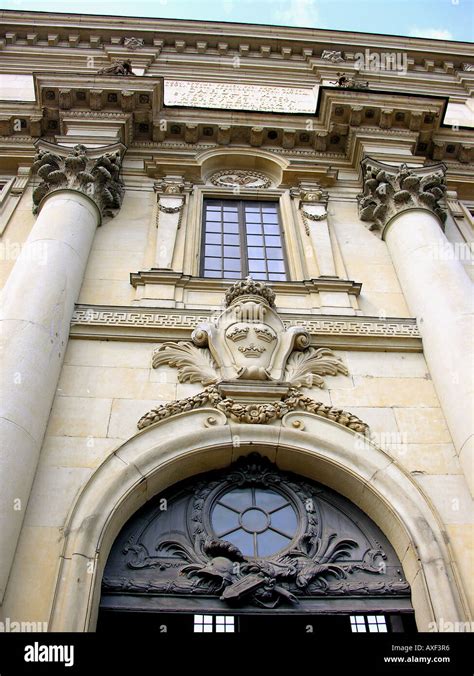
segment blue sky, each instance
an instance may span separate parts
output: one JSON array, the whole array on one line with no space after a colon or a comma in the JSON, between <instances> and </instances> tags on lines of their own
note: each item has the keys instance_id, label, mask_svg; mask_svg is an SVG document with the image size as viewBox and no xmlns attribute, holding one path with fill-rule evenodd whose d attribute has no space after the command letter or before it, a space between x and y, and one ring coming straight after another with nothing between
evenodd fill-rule
<instances>
[{"instance_id":1,"label":"blue sky","mask_svg":"<svg viewBox=\"0 0 474 676\"><path fill-rule=\"evenodd\" d=\"M114 0L32 0L0 0L1 9L49 11L152 17L255 23L331 29L436 38L442 40L474 41L474 0L136 0L127 3Z\"/></svg>"}]
</instances>

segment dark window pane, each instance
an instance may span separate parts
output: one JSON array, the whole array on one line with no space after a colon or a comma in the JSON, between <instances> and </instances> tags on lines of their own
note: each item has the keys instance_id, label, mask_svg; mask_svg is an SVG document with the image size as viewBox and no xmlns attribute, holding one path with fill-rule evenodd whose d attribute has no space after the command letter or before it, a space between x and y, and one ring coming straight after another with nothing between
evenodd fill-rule
<instances>
[{"instance_id":1,"label":"dark window pane","mask_svg":"<svg viewBox=\"0 0 474 676\"><path fill-rule=\"evenodd\" d=\"M225 258L224 261L224 269L228 271L232 270L233 271L241 271L241 263L240 259L235 259Z\"/></svg>"},{"instance_id":2,"label":"dark window pane","mask_svg":"<svg viewBox=\"0 0 474 676\"><path fill-rule=\"evenodd\" d=\"M244 531L245 530L241 529L223 538L236 546L244 555L252 557L255 556L253 541L253 535Z\"/></svg>"},{"instance_id":3,"label":"dark window pane","mask_svg":"<svg viewBox=\"0 0 474 676\"><path fill-rule=\"evenodd\" d=\"M282 250L279 248L266 248L266 254L268 259L271 259L282 260L283 258Z\"/></svg>"},{"instance_id":4,"label":"dark window pane","mask_svg":"<svg viewBox=\"0 0 474 676\"><path fill-rule=\"evenodd\" d=\"M224 232L227 234L231 233L232 234L237 234L239 231L239 227L238 223L225 223L224 226Z\"/></svg>"},{"instance_id":5,"label":"dark window pane","mask_svg":"<svg viewBox=\"0 0 474 676\"><path fill-rule=\"evenodd\" d=\"M240 520L243 528L248 532L263 532L268 526L269 521L265 512L257 508L251 508L240 514Z\"/></svg>"},{"instance_id":6,"label":"dark window pane","mask_svg":"<svg viewBox=\"0 0 474 676\"><path fill-rule=\"evenodd\" d=\"M265 256L263 247L249 247L248 252L249 257L256 258L262 258L262 260Z\"/></svg>"},{"instance_id":7,"label":"dark window pane","mask_svg":"<svg viewBox=\"0 0 474 676\"><path fill-rule=\"evenodd\" d=\"M280 234L279 225L277 224L266 224L265 222L264 227L264 231L266 235L278 235Z\"/></svg>"},{"instance_id":8,"label":"dark window pane","mask_svg":"<svg viewBox=\"0 0 474 676\"><path fill-rule=\"evenodd\" d=\"M289 545L290 539L283 536L270 530L267 530L257 536L258 550L258 556L269 556Z\"/></svg>"},{"instance_id":9,"label":"dark window pane","mask_svg":"<svg viewBox=\"0 0 474 676\"><path fill-rule=\"evenodd\" d=\"M229 492L224 494L221 498L219 498L218 502L235 508L241 511L252 504L252 498L251 489L247 488L241 489L235 489Z\"/></svg>"},{"instance_id":10,"label":"dark window pane","mask_svg":"<svg viewBox=\"0 0 474 676\"><path fill-rule=\"evenodd\" d=\"M268 268L269 272L284 272L284 266L283 261L277 261L269 260L268 263Z\"/></svg>"},{"instance_id":11,"label":"dark window pane","mask_svg":"<svg viewBox=\"0 0 474 676\"><path fill-rule=\"evenodd\" d=\"M257 235L262 233L262 226L258 224L247 224L247 233L250 234Z\"/></svg>"},{"instance_id":12,"label":"dark window pane","mask_svg":"<svg viewBox=\"0 0 474 676\"><path fill-rule=\"evenodd\" d=\"M221 221L221 216L220 212L207 212L206 215L206 220L207 222L212 221Z\"/></svg>"},{"instance_id":13,"label":"dark window pane","mask_svg":"<svg viewBox=\"0 0 474 676\"><path fill-rule=\"evenodd\" d=\"M224 246L224 255L225 257L238 258L240 257L240 247L236 246Z\"/></svg>"},{"instance_id":14,"label":"dark window pane","mask_svg":"<svg viewBox=\"0 0 474 676\"><path fill-rule=\"evenodd\" d=\"M256 223L260 223L261 221L261 217L259 213L246 213L245 219L247 224Z\"/></svg>"},{"instance_id":15,"label":"dark window pane","mask_svg":"<svg viewBox=\"0 0 474 676\"><path fill-rule=\"evenodd\" d=\"M209 222L207 223L206 224L206 231L209 232L215 232L220 233L221 231L221 224L219 223Z\"/></svg>"},{"instance_id":16,"label":"dark window pane","mask_svg":"<svg viewBox=\"0 0 474 676\"><path fill-rule=\"evenodd\" d=\"M205 248L205 255L208 256L221 256L222 254L222 247L217 245L206 245Z\"/></svg>"},{"instance_id":17,"label":"dark window pane","mask_svg":"<svg viewBox=\"0 0 474 676\"><path fill-rule=\"evenodd\" d=\"M222 236L221 234L207 233L206 236L206 244L221 244L222 240Z\"/></svg>"},{"instance_id":18,"label":"dark window pane","mask_svg":"<svg viewBox=\"0 0 474 676\"><path fill-rule=\"evenodd\" d=\"M220 258L206 258L205 261L205 268L209 270L220 270L222 266Z\"/></svg>"},{"instance_id":19,"label":"dark window pane","mask_svg":"<svg viewBox=\"0 0 474 676\"><path fill-rule=\"evenodd\" d=\"M224 244L229 245L235 245L239 246L240 244L240 240L239 235L229 234L225 233L224 236Z\"/></svg>"},{"instance_id":20,"label":"dark window pane","mask_svg":"<svg viewBox=\"0 0 474 676\"><path fill-rule=\"evenodd\" d=\"M297 520L293 507L288 505L279 510L272 512L271 517L271 522L270 526L276 530L280 531L292 539L297 527Z\"/></svg>"},{"instance_id":21,"label":"dark window pane","mask_svg":"<svg viewBox=\"0 0 474 676\"><path fill-rule=\"evenodd\" d=\"M262 236L254 235L248 235L247 238L247 244L250 246L263 246L263 238Z\"/></svg>"},{"instance_id":22,"label":"dark window pane","mask_svg":"<svg viewBox=\"0 0 474 676\"><path fill-rule=\"evenodd\" d=\"M270 490L258 489L258 487L255 491L255 498L257 506L269 511L282 507L289 502L282 496L282 495Z\"/></svg>"},{"instance_id":23,"label":"dark window pane","mask_svg":"<svg viewBox=\"0 0 474 676\"><path fill-rule=\"evenodd\" d=\"M221 504L217 504L213 510L212 515L212 526L218 536L229 531L233 528L239 528L239 521L238 514Z\"/></svg>"},{"instance_id":24,"label":"dark window pane","mask_svg":"<svg viewBox=\"0 0 474 676\"><path fill-rule=\"evenodd\" d=\"M265 261L261 260L259 260L249 259L249 271L253 272L254 271L260 271L262 272L266 270L266 268Z\"/></svg>"}]
</instances>

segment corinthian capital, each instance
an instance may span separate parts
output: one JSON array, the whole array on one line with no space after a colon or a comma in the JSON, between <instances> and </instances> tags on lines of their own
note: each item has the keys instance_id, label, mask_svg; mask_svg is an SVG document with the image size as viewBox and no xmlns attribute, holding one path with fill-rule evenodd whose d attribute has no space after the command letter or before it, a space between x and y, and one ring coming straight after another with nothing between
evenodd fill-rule
<instances>
[{"instance_id":1,"label":"corinthian capital","mask_svg":"<svg viewBox=\"0 0 474 676\"><path fill-rule=\"evenodd\" d=\"M368 221L370 230L383 229L392 217L402 211L412 209L425 209L434 213L443 224L447 215L438 202L444 196L446 189L445 178L446 166L442 163L436 164L424 167L408 168L406 164L395 166L389 165L367 157L362 162L364 189L358 198L360 220Z\"/></svg>"},{"instance_id":2,"label":"corinthian capital","mask_svg":"<svg viewBox=\"0 0 474 676\"><path fill-rule=\"evenodd\" d=\"M88 149L83 145L77 145L70 149L41 140L37 144L37 153L31 170L42 180L33 193L33 212L36 214L44 197L54 191L67 189L74 190L88 195L96 204L103 216L114 216L121 206L124 191L124 187L120 177L121 162L125 147L119 143L97 149Z\"/></svg>"}]
</instances>

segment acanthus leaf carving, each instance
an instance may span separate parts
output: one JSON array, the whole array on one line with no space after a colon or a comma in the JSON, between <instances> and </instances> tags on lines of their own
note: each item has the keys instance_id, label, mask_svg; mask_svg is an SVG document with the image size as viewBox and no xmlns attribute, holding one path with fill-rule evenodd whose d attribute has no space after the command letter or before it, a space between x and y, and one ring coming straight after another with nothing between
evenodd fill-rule
<instances>
[{"instance_id":1,"label":"acanthus leaf carving","mask_svg":"<svg viewBox=\"0 0 474 676\"><path fill-rule=\"evenodd\" d=\"M218 379L215 362L207 349L201 348L187 342L181 341L177 343L169 342L164 343L154 351L152 358L152 364L153 368L157 368L162 365L167 364L178 369L178 379L180 383L201 383L205 385L216 383Z\"/></svg>"},{"instance_id":2,"label":"acanthus leaf carving","mask_svg":"<svg viewBox=\"0 0 474 676\"><path fill-rule=\"evenodd\" d=\"M446 190L445 176L446 168L444 164L439 164L417 168L410 168L404 163L400 167L388 165L368 157L362 161L364 186L363 193L358 195L359 215L361 220L369 222L369 230L383 229L391 218L402 211L415 208L424 208L434 213L443 225L446 218L446 212L439 202L444 197Z\"/></svg>"},{"instance_id":3,"label":"acanthus leaf carving","mask_svg":"<svg viewBox=\"0 0 474 676\"><path fill-rule=\"evenodd\" d=\"M322 376L327 375L335 376L339 373L344 375L348 375L348 370L341 360L334 355L332 351L326 348L317 348L310 347L303 352L293 352L290 356L287 361L284 380L295 386L318 387L323 388L325 383Z\"/></svg>"},{"instance_id":4,"label":"acanthus leaf carving","mask_svg":"<svg viewBox=\"0 0 474 676\"><path fill-rule=\"evenodd\" d=\"M120 178L121 154L119 150L114 152L105 152L97 157L90 153L84 145L78 144L71 149L64 149L64 155L51 150L56 147L49 143L42 141L32 166L32 172L37 174L42 181L33 191L33 212L37 214L41 200L48 194L58 189L73 189L88 195L96 204L103 216L112 216L120 209L124 192L124 187Z\"/></svg>"}]
</instances>

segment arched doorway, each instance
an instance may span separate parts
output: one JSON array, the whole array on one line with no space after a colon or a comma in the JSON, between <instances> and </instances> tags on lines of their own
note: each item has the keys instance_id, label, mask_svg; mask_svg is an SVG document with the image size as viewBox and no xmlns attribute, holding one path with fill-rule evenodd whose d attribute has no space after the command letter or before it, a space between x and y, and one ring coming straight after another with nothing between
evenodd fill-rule
<instances>
[{"instance_id":1,"label":"arched doorway","mask_svg":"<svg viewBox=\"0 0 474 676\"><path fill-rule=\"evenodd\" d=\"M235 459L258 449L281 469L324 484L357 505L383 532L395 550L411 588L411 597L419 631L427 631L433 621L465 621L468 615L452 564L439 517L426 497L407 472L385 452L367 440L361 447L359 435L346 427L308 413L290 413L277 423L266 426L229 423L221 412L211 408L201 408L166 419L140 432L115 450L94 473L78 496L64 530L64 548L50 620L50 631L92 631L96 630L103 574L111 549L120 531L131 517L150 500L177 483L205 472L228 468Z\"/></svg>"},{"instance_id":2,"label":"arched doorway","mask_svg":"<svg viewBox=\"0 0 474 676\"><path fill-rule=\"evenodd\" d=\"M283 631L398 632L416 630L409 585L394 549L377 525L347 499L319 483L281 470L264 456L253 453L241 457L228 468L199 475L171 487L148 502L125 524L113 545L104 572L97 631L114 631L130 627L178 633L253 632L270 628Z\"/></svg>"}]
</instances>

